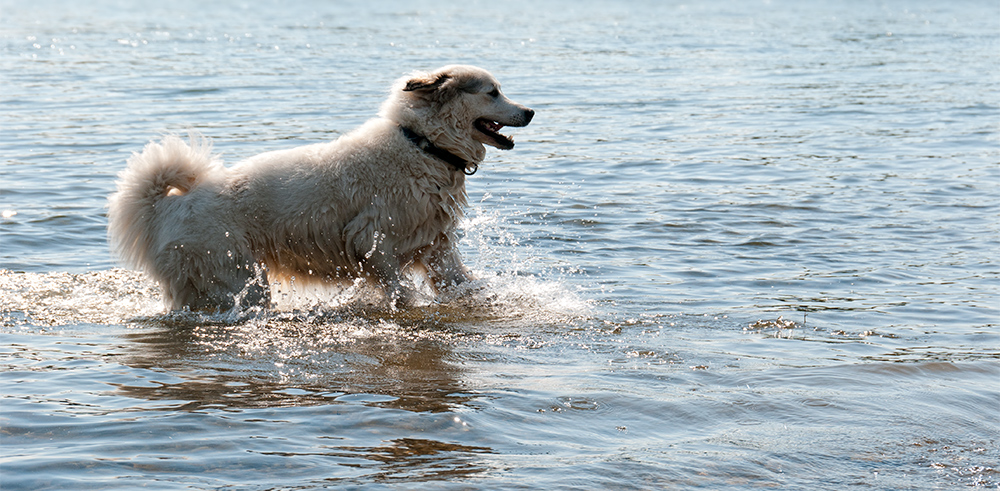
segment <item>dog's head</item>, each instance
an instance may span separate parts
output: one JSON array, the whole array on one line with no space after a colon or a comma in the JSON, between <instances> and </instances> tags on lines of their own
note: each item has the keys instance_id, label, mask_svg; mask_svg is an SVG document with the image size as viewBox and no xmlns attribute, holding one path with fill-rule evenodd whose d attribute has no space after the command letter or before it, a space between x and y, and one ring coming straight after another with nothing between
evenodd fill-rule
<instances>
[{"instance_id":1,"label":"dog's head","mask_svg":"<svg viewBox=\"0 0 1000 491\"><path fill-rule=\"evenodd\" d=\"M483 143L506 151L514 147L513 139L499 132L504 126L519 127L526 126L532 119L534 111L507 98L500 90L500 83L487 71L473 66L453 65L428 73L418 73L398 80L389 99L384 105L380 114L384 117L421 133L438 145L476 161L481 161L485 153Z\"/></svg>"}]
</instances>

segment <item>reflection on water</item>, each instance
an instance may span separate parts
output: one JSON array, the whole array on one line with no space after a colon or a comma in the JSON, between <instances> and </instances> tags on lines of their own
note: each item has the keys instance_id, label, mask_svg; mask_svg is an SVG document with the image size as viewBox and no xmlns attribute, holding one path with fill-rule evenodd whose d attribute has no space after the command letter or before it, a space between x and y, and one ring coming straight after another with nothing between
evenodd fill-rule
<instances>
[{"instance_id":1,"label":"reflection on water","mask_svg":"<svg viewBox=\"0 0 1000 491\"><path fill-rule=\"evenodd\" d=\"M415 483L467 478L491 469L476 455L493 453L490 448L468 446L421 439L403 438L388 442L384 445L373 447L330 447L330 455L345 457L356 457L362 454L370 463L353 465L370 472L369 482L406 484L411 486ZM324 479L324 483L337 484L347 484L353 480L338 478Z\"/></svg>"},{"instance_id":2,"label":"reflection on water","mask_svg":"<svg viewBox=\"0 0 1000 491\"><path fill-rule=\"evenodd\" d=\"M448 434L447 428L462 428L463 422L452 413L474 398L461 380L461 367L446 360L456 333L435 324L400 325L385 320L337 322L279 319L232 325L145 327L121 335L128 343L118 361L145 374L128 383L114 384L114 396L155 402L155 411L226 412L231 419L252 422L265 417L262 413L317 427L297 439L298 445L261 446L246 450L266 458L319 460L355 469L351 474L336 472L318 482L327 484L417 482L467 477L488 469L477 455L492 452L491 448L434 440ZM350 444L371 428L386 436L385 425L397 432L425 433L425 438L395 438L373 446ZM315 417L303 415L278 416L276 409L316 407ZM373 413L395 409L419 414L413 422L401 417L377 417ZM433 425L421 414L443 413ZM259 439L281 438L266 429Z\"/></svg>"},{"instance_id":3,"label":"reflection on water","mask_svg":"<svg viewBox=\"0 0 1000 491\"><path fill-rule=\"evenodd\" d=\"M282 407L335 403L340 400L368 400L371 405L415 411L444 412L468 400L458 379L458 367L443 360L449 353L448 340L454 335L434 326L401 326L385 322L310 323L281 321L182 328L141 329L121 336L131 343L122 362L132 367L169 370L181 380L176 382L144 381L142 385L122 385L117 388L122 395L150 400L185 400L184 409Z\"/></svg>"}]
</instances>

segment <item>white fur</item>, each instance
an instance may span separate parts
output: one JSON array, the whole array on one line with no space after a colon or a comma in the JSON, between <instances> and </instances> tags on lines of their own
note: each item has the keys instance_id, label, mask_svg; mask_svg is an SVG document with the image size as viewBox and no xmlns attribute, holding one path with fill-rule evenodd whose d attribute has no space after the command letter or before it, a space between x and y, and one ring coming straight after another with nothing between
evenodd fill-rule
<instances>
[{"instance_id":1,"label":"white fur","mask_svg":"<svg viewBox=\"0 0 1000 491\"><path fill-rule=\"evenodd\" d=\"M269 305L269 282L294 276L297 281L329 282L359 277L375 279L393 300L409 303L414 293L400 283L407 270L426 272L434 288L443 288L472 279L457 253L455 229L466 205L465 174L415 145L399 129L403 125L443 148L477 165L485 155L484 143L507 150L514 143L476 130L476 121L482 119L512 126L525 126L534 112L500 95L498 82L485 70L468 66L449 66L430 73L420 73L397 80L377 117L335 141L261 154L226 169L211 153L210 143L193 135L190 145L174 135L148 144L140 154L134 154L118 180L118 191L109 200L109 239L126 265L144 270L162 286L169 309L215 309Z\"/></svg>"}]
</instances>

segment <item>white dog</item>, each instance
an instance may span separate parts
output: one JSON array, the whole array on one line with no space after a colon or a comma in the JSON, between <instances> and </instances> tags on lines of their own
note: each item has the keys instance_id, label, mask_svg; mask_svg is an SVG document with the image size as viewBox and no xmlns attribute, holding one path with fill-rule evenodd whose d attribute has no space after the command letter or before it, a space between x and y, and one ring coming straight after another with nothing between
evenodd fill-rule
<instances>
[{"instance_id":1,"label":"white dog","mask_svg":"<svg viewBox=\"0 0 1000 491\"><path fill-rule=\"evenodd\" d=\"M126 264L145 271L161 285L169 309L213 310L270 305L269 281L296 277L296 281L329 282L359 277L376 280L394 303L410 304L415 292L401 283L408 271L426 274L436 291L472 279L457 250L455 229L466 204L465 177L475 171L485 155L484 143L505 150L515 146L512 140L498 131L505 126L526 126L535 112L504 97L495 78L485 70L470 66L448 66L433 72L404 77L393 86L377 117L335 141L261 154L226 169L212 154L210 143L193 136L189 145L174 135L149 144L130 159L109 202L109 239Z\"/></svg>"}]
</instances>

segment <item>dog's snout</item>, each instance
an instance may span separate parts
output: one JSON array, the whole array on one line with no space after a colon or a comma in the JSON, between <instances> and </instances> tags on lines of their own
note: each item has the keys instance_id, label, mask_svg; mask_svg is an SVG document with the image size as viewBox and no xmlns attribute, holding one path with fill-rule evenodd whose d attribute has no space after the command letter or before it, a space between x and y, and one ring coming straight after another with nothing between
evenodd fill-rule
<instances>
[{"instance_id":1,"label":"dog's snout","mask_svg":"<svg viewBox=\"0 0 1000 491\"><path fill-rule=\"evenodd\" d=\"M534 110L533 110L529 108L525 108L524 112L525 124L526 126L531 121L535 113Z\"/></svg>"}]
</instances>

